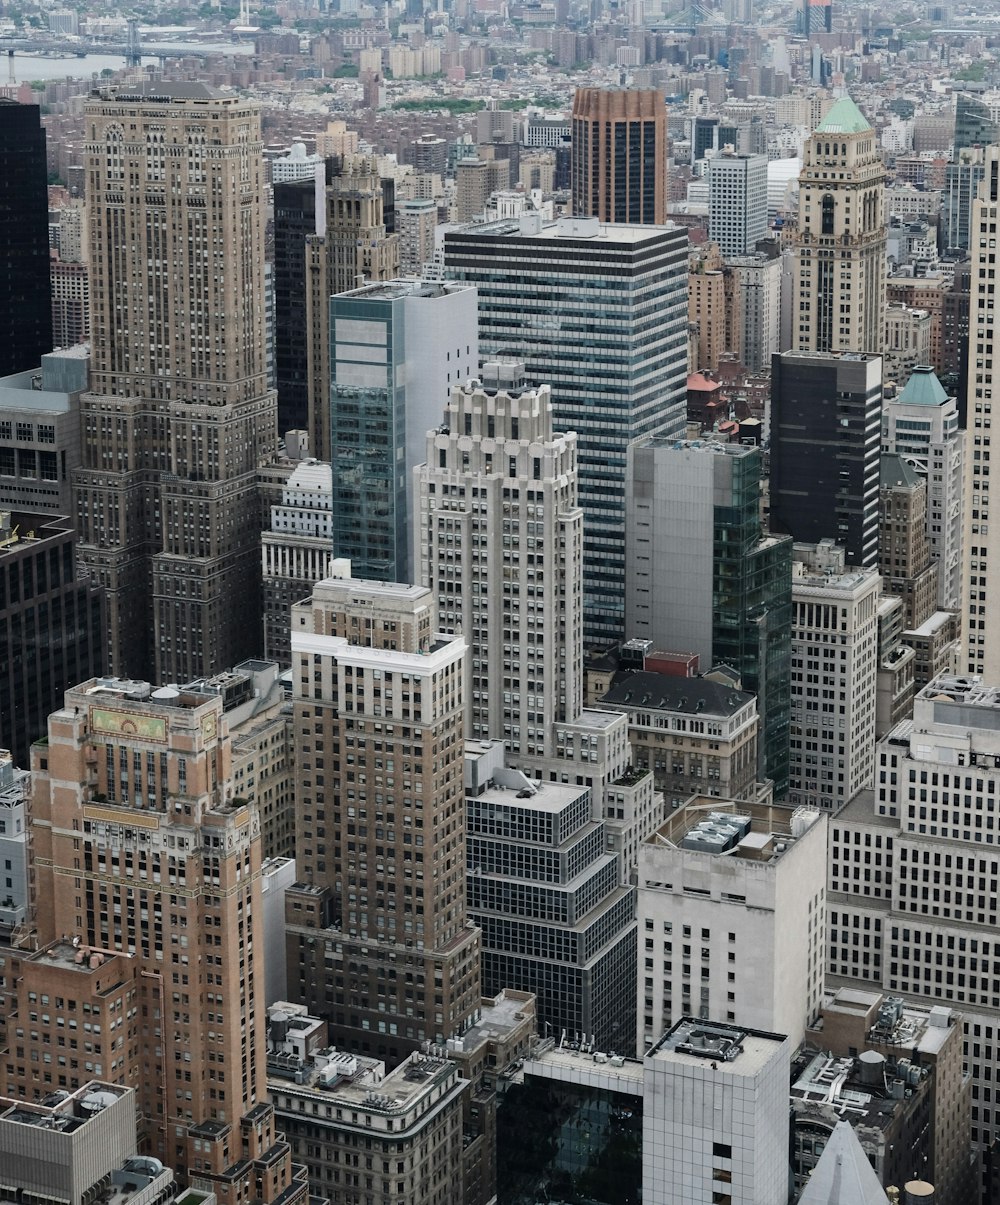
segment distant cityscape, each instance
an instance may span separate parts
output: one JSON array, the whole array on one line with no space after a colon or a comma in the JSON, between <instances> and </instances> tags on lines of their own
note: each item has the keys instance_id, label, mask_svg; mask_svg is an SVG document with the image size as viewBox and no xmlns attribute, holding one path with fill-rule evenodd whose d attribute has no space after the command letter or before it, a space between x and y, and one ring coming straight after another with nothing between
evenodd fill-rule
<instances>
[{"instance_id":1,"label":"distant cityscape","mask_svg":"<svg viewBox=\"0 0 1000 1205\"><path fill-rule=\"evenodd\" d=\"M1000 12L961 4L635 0L419 0L185 4L1 4L0 11L0 571L0 1205L996 1205L1000 1185L1000 521L988 513L1000 166Z\"/></svg>"}]
</instances>

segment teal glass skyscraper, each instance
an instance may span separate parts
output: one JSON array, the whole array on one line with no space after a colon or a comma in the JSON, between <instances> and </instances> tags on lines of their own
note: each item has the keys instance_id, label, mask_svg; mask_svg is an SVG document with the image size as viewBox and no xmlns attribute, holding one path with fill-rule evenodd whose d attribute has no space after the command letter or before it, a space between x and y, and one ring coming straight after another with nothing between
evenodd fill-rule
<instances>
[{"instance_id":1,"label":"teal glass skyscraper","mask_svg":"<svg viewBox=\"0 0 1000 1205\"><path fill-rule=\"evenodd\" d=\"M479 287L479 340L484 356L512 356L523 361L528 385L550 384L556 432L576 431L579 437L579 502L584 514L584 636L587 646L606 646L625 637L625 467L628 444L644 435L682 435L686 418L688 237L685 229L668 226L600 224L597 218L566 219L544 224L536 214L522 218L462 227L445 234L444 255L447 276Z\"/></svg>"}]
</instances>

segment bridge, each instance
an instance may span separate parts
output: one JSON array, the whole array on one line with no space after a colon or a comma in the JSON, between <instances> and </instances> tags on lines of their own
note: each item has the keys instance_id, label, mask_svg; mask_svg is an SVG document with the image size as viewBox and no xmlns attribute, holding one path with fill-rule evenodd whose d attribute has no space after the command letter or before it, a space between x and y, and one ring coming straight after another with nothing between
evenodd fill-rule
<instances>
[{"instance_id":1,"label":"bridge","mask_svg":"<svg viewBox=\"0 0 1000 1205\"><path fill-rule=\"evenodd\" d=\"M129 65L137 65L142 57L154 57L162 59L184 57L199 54L195 44L158 46L132 39L126 42L82 41L70 41L51 39L0 37L0 54L14 55L19 52L30 52L50 55L54 57L81 58L91 55L100 55L124 58ZM219 51L205 49L204 54L213 54Z\"/></svg>"}]
</instances>

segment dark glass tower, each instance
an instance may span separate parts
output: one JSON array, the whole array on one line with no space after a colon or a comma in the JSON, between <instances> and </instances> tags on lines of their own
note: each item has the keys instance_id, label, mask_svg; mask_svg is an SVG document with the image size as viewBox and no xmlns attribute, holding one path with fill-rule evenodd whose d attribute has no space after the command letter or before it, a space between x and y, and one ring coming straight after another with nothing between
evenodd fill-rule
<instances>
[{"instance_id":1,"label":"dark glass tower","mask_svg":"<svg viewBox=\"0 0 1000 1205\"><path fill-rule=\"evenodd\" d=\"M308 422L308 335L305 280L306 270L306 236L316 235L316 182L310 179L274 185L274 259L276 384L278 395L278 431L283 435L288 429L306 429ZM322 459L329 455L326 449L310 448L311 454Z\"/></svg>"},{"instance_id":2,"label":"dark glass tower","mask_svg":"<svg viewBox=\"0 0 1000 1205\"><path fill-rule=\"evenodd\" d=\"M0 377L38 368L42 356L52 350L51 290L49 259L46 141L38 107L0 99Z\"/></svg>"},{"instance_id":3,"label":"dark glass tower","mask_svg":"<svg viewBox=\"0 0 1000 1205\"><path fill-rule=\"evenodd\" d=\"M830 537L845 548L849 565L876 566L878 561L880 434L882 403L882 357L852 352L837 353L788 351L772 358L770 512L772 529L790 534L797 541L813 544Z\"/></svg>"}]
</instances>

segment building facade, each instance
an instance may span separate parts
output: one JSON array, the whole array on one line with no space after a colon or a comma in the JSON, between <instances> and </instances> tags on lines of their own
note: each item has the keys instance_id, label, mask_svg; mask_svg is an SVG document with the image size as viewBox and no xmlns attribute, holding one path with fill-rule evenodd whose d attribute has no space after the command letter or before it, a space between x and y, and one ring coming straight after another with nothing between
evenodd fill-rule
<instances>
[{"instance_id":1,"label":"building facade","mask_svg":"<svg viewBox=\"0 0 1000 1205\"><path fill-rule=\"evenodd\" d=\"M325 214L325 195L312 174L309 178L274 184L274 254L273 267L275 318L275 368L278 399L278 430L280 435L291 429L307 429L309 415L308 348L309 344L306 308L306 239L321 233ZM326 450L317 453L325 457Z\"/></svg>"},{"instance_id":2,"label":"building facade","mask_svg":"<svg viewBox=\"0 0 1000 1205\"><path fill-rule=\"evenodd\" d=\"M667 819L640 851L637 912L640 953L638 993L643 1005L635 1017L639 1049L647 1050L663 1032L685 1016L724 1017L727 1022L786 1030L793 1045L798 1045L822 998L826 932L825 871L827 852L827 818L813 808L789 809L695 796Z\"/></svg>"},{"instance_id":3,"label":"building facade","mask_svg":"<svg viewBox=\"0 0 1000 1205\"><path fill-rule=\"evenodd\" d=\"M315 583L327 576L333 549L332 476L330 466L308 458L295 468L282 489L281 502L271 506L270 529L261 535L264 632L264 654L284 666L291 665L291 606L310 594Z\"/></svg>"},{"instance_id":4,"label":"building facade","mask_svg":"<svg viewBox=\"0 0 1000 1205\"><path fill-rule=\"evenodd\" d=\"M927 481L927 534L932 556L938 567L938 606L943 610L961 611L965 569L963 562L965 468L964 463L966 433L960 430L957 402L949 397L932 370L926 366L918 366L913 371L906 385L898 395L884 402L882 452L898 455Z\"/></svg>"},{"instance_id":5,"label":"building facade","mask_svg":"<svg viewBox=\"0 0 1000 1205\"><path fill-rule=\"evenodd\" d=\"M198 84L161 84L97 93L85 103L88 202L91 206L92 332L91 390L81 401L83 464L73 478L81 565L106 589L109 666L136 678L181 681L236 663L259 648L260 586L258 469L276 448L275 401L266 378L260 114L257 106ZM209 192L219 203L206 207Z\"/></svg>"},{"instance_id":6,"label":"building facade","mask_svg":"<svg viewBox=\"0 0 1000 1205\"><path fill-rule=\"evenodd\" d=\"M767 160L765 156L739 154L729 148L710 158L708 166L709 206L709 236L719 247L724 258L749 255L755 251L757 242L766 238L768 231L767 208Z\"/></svg>"}]
</instances>

